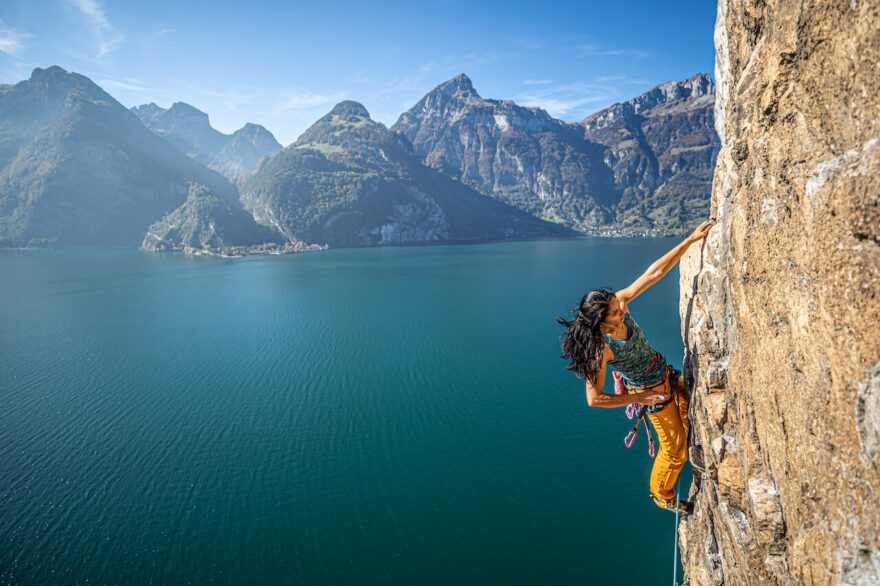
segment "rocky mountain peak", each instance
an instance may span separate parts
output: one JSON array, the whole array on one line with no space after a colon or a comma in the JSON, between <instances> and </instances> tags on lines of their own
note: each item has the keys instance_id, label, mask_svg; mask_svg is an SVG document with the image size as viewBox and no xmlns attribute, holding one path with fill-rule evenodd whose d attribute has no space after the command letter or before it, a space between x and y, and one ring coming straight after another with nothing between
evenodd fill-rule
<instances>
[{"instance_id":1,"label":"rocky mountain peak","mask_svg":"<svg viewBox=\"0 0 880 586\"><path fill-rule=\"evenodd\" d=\"M628 101L635 113L640 114L653 109L667 105L671 103L700 98L705 98L706 103L714 99L714 84L708 74L698 74L681 82L673 81L668 81L658 85L641 95Z\"/></svg>"},{"instance_id":2,"label":"rocky mountain peak","mask_svg":"<svg viewBox=\"0 0 880 586\"><path fill-rule=\"evenodd\" d=\"M714 83L708 73L699 73L678 84L690 91L690 97L697 97L709 94L714 92Z\"/></svg>"},{"instance_id":3,"label":"rocky mountain peak","mask_svg":"<svg viewBox=\"0 0 880 586\"><path fill-rule=\"evenodd\" d=\"M242 127L231 135L231 142L236 144L241 140L246 140L256 145L258 144L263 146L269 151L273 153L281 149L281 145L278 144L271 132L261 125L252 123L247 123ZM230 144L223 148L225 149L229 148ZM263 154L271 154L267 152Z\"/></svg>"},{"instance_id":4,"label":"rocky mountain peak","mask_svg":"<svg viewBox=\"0 0 880 586\"><path fill-rule=\"evenodd\" d=\"M459 96L466 97L472 96L479 97L473 86L471 79L466 74L462 73L438 86L432 91L443 93L450 96L458 94Z\"/></svg>"},{"instance_id":5,"label":"rocky mountain peak","mask_svg":"<svg viewBox=\"0 0 880 586\"><path fill-rule=\"evenodd\" d=\"M347 100L337 104L303 133L289 148L316 148L320 150L328 145L333 145L331 151L335 152L339 149L359 148L369 144L371 148L383 144L404 150L411 150L411 145L403 138L393 134L382 124L372 120L366 108L358 102Z\"/></svg>"},{"instance_id":6,"label":"rocky mountain peak","mask_svg":"<svg viewBox=\"0 0 880 586\"><path fill-rule=\"evenodd\" d=\"M81 92L80 97L86 96L90 99L95 99L104 101L113 99L89 79L79 74L69 72L56 65L45 69L35 68L29 79L20 83L34 91L41 102L51 102L66 99L72 90L77 89Z\"/></svg>"},{"instance_id":7,"label":"rocky mountain peak","mask_svg":"<svg viewBox=\"0 0 880 586\"><path fill-rule=\"evenodd\" d=\"M281 149L271 132L257 124L249 123L229 136L211 127L208 114L184 102L176 102L167 110L153 103L132 107L131 111L153 132L168 141L183 153L234 181L240 173L251 167L264 156L272 154Z\"/></svg>"},{"instance_id":8,"label":"rocky mountain peak","mask_svg":"<svg viewBox=\"0 0 880 586\"><path fill-rule=\"evenodd\" d=\"M138 106L133 106L130 110L142 120L146 124L155 117L167 111L152 101L151 103Z\"/></svg>"},{"instance_id":9,"label":"rocky mountain peak","mask_svg":"<svg viewBox=\"0 0 880 586\"><path fill-rule=\"evenodd\" d=\"M328 114L328 116L336 116L344 120L350 120L360 118L370 118L369 112L363 105L358 102L350 100L345 100L335 105Z\"/></svg>"},{"instance_id":10,"label":"rocky mountain peak","mask_svg":"<svg viewBox=\"0 0 880 586\"><path fill-rule=\"evenodd\" d=\"M69 73L58 65L54 65L44 69L38 67L33 70L31 75L30 80L45 79L66 75Z\"/></svg>"},{"instance_id":11,"label":"rocky mountain peak","mask_svg":"<svg viewBox=\"0 0 880 586\"><path fill-rule=\"evenodd\" d=\"M208 124L209 118L208 114L184 102L176 102L166 111L168 116L201 120Z\"/></svg>"}]
</instances>

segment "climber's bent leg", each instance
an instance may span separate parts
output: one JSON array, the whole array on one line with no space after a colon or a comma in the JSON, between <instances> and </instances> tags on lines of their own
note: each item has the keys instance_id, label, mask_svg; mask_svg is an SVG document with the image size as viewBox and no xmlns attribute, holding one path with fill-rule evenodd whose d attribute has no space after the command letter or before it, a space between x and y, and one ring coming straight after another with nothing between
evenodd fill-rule
<instances>
[{"instance_id":1,"label":"climber's bent leg","mask_svg":"<svg viewBox=\"0 0 880 586\"><path fill-rule=\"evenodd\" d=\"M676 388L676 400L671 401L660 411L648 416L657 434L659 442L659 450L652 469L650 481L650 489L653 496L663 503L675 498L674 486L681 470L688 459L687 436L687 402L682 393ZM677 386L677 380L667 382L667 388Z\"/></svg>"}]
</instances>

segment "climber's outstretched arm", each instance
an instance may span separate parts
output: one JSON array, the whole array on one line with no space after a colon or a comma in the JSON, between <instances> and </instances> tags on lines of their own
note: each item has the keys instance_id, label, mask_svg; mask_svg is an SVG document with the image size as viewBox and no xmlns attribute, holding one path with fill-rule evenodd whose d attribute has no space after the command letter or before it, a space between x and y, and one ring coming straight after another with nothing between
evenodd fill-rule
<instances>
[{"instance_id":1,"label":"climber's outstretched arm","mask_svg":"<svg viewBox=\"0 0 880 586\"><path fill-rule=\"evenodd\" d=\"M627 287L615 293L624 310L628 310L626 306L628 302L634 299L652 285L661 279L678 261L691 244L705 238L712 226L709 222L703 222L698 228L681 243L655 262L639 277Z\"/></svg>"}]
</instances>

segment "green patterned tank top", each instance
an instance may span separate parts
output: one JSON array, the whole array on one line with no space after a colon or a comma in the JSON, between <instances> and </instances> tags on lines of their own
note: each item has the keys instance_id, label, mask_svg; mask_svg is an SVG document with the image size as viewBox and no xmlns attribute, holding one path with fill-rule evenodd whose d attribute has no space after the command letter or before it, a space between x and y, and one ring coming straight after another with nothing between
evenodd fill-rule
<instances>
[{"instance_id":1,"label":"green patterned tank top","mask_svg":"<svg viewBox=\"0 0 880 586\"><path fill-rule=\"evenodd\" d=\"M628 382L635 385L652 385L658 383L663 377L667 369L667 362L664 356L653 348L644 335L641 329L629 313L625 313L624 322L630 334L626 340L620 340L609 336L603 332L602 333L614 354L614 359L608 362L607 365L618 371L624 378Z\"/></svg>"}]
</instances>

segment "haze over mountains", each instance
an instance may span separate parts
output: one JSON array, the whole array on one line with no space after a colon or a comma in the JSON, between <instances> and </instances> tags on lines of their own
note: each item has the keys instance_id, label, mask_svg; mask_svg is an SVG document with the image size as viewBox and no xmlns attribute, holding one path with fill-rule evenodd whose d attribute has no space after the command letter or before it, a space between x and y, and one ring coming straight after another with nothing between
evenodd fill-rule
<instances>
[{"instance_id":1,"label":"haze over mountains","mask_svg":"<svg viewBox=\"0 0 880 586\"><path fill-rule=\"evenodd\" d=\"M481 98L463 73L433 90L389 128L372 120L361 103L342 101L284 150L264 127L251 123L229 136L212 129L208 115L180 101L166 110L152 103L128 110L86 77L55 67L34 70L30 80L0 87L0 246L141 246L150 250L244 246L271 243L326 243L332 246L362 246L568 236L583 233L679 233L706 214L712 167L719 146L711 121L715 87L706 74L679 83L669 82L623 104L617 104L576 123L557 121L541 109Z\"/></svg>"},{"instance_id":2,"label":"haze over mountains","mask_svg":"<svg viewBox=\"0 0 880 586\"><path fill-rule=\"evenodd\" d=\"M136 247L141 244L150 224L184 203L193 183L203 185L215 197L233 208L241 209L236 190L224 177L193 160L151 132L128 110L86 77L54 67L35 69L30 79L15 85L0 86L0 246L99 245ZM244 231L229 234L234 241L260 241L273 235L251 220Z\"/></svg>"},{"instance_id":3,"label":"haze over mountains","mask_svg":"<svg viewBox=\"0 0 880 586\"><path fill-rule=\"evenodd\" d=\"M274 154L282 148L271 133L262 126L249 123L229 136L211 127L208 114L182 102L177 102L168 109L161 108L154 103L130 108L149 129L195 160L217 171L233 182L241 173L252 168L262 157Z\"/></svg>"}]
</instances>

